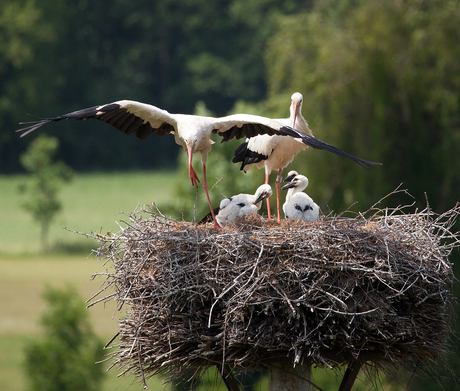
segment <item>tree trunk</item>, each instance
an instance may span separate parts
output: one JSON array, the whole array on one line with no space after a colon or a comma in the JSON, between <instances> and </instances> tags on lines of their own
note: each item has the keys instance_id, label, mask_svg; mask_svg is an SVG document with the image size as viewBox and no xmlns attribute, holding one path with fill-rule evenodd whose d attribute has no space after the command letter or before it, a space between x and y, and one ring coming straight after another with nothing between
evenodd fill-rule
<instances>
[{"instance_id":1,"label":"tree trunk","mask_svg":"<svg viewBox=\"0 0 460 391\"><path fill-rule=\"evenodd\" d=\"M292 364L281 363L277 363L269 366L269 391L312 391L311 380L311 366L303 365L298 365L294 368Z\"/></svg>"},{"instance_id":2,"label":"tree trunk","mask_svg":"<svg viewBox=\"0 0 460 391\"><path fill-rule=\"evenodd\" d=\"M49 239L49 222L47 221L41 223L41 239L42 251L46 254L48 254L49 250L48 237Z\"/></svg>"}]
</instances>

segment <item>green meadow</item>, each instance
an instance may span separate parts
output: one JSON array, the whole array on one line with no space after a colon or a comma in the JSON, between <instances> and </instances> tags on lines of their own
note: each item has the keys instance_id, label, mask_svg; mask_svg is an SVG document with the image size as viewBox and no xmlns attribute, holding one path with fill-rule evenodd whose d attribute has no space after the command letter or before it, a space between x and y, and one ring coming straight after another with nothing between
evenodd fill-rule
<instances>
[{"instance_id":1,"label":"green meadow","mask_svg":"<svg viewBox=\"0 0 460 391\"><path fill-rule=\"evenodd\" d=\"M116 222L124 219L122 212L127 213L134 211L138 207L154 203L160 207L172 197L172 187L176 173L167 171L155 172L113 173L108 174L98 173L77 175L71 183L63 186L59 196L64 208L57 216L50 229L51 246L59 249L59 245L67 252L80 246L92 247L85 237L66 231L63 227L80 232L100 231L104 232L121 230ZM18 187L27 181L26 176L0 176L0 254L12 256L30 254L35 254L40 251L39 226L33 222L31 216L21 208L21 204L24 200L24 196L19 193Z\"/></svg>"},{"instance_id":2,"label":"green meadow","mask_svg":"<svg viewBox=\"0 0 460 391\"><path fill-rule=\"evenodd\" d=\"M93 274L104 271L104 267L91 252L91 248L97 248L98 242L62 228L89 233L93 231L120 231L117 222L127 219L121 212L130 213L140 206L154 202L160 207L172 196L172 184L176 174L172 172L132 172L134 173L78 174L71 183L63 187L60 193L63 209L52 225L50 235L51 255L41 255L38 226L20 205L24 197L18 193L18 187L28 179L23 176L0 176L0 352L0 390L23 391L27 389L27 378L22 369L24 347L41 333L39 319L45 305L41 295L46 284L61 287L71 283L77 288L82 298L86 300L98 292L104 279L100 277L90 278ZM118 328L118 318L124 315L115 311L114 303L100 303L87 309L95 332L106 342L115 334ZM139 390L143 387L130 376L117 377L118 372L115 368L108 372L103 390ZM169 390L162 383L162 379L150 379L148 383L151 390Z\"/></svg>"}]
</instances>

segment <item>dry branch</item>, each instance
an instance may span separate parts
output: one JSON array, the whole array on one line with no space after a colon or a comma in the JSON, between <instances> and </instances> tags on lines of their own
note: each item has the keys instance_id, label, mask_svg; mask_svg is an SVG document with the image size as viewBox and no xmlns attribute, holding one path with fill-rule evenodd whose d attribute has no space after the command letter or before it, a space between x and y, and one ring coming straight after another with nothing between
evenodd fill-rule
<instances>
[{"instance_id":1,"label":"dry branch","mask_svg":"<svg viewBox=\"0 0 460 391\"><path fill-rule=\"evenodd\" d=\"M335 366L356 361L370 363L381 368L418 365L443 356L450 331L448 320L451 311L453 274L448 258L453 248L460 246L459 233L452 233L451 228L460 211L458 206L437 217L428 210L407 215L401 208L368 211L375 214L368 218L326 217L310 223L290 220L279 223L256 216L239 221L219 232L212 231L211 226L195 226L189 223L172 221L160 215L144 211L130 214L127 227L118 233L98 237L102 244L96 254L107 262L106 287L115 287L115 299L119 305L128 304L128 316L120 321L119 340L109 356L114 366L143 378L158 374L167 375L172 380L184 375L199 375L206 367L228 365L245 369L272 362L287 362Z\"/></svg>"}]
</instances>

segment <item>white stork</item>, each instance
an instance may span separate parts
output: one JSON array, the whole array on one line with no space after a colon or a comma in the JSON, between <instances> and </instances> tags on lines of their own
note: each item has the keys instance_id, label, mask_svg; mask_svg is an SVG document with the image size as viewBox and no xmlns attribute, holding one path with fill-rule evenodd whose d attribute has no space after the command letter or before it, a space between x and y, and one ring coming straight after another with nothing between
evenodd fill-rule
<instances>
[{"instance_id":1,"label":"white stork","mask_svg":"<svg viewBox=\"0 0 460 391\"><path fill-rule=\"evenodd\" d=\"M272 196L272 190L269 184L264 184L259 187L254 195L248 194L239 194L222 200L220 204L219 210L216 215L216 219L219 225L222 226L232 222L239 217L257 213L261 206L262 201L266 198Z\"/></svg>"},{"instance_id":2,"label":"white stork","mask_svg":"<svg viewBox=\"0 0 460 391\"><path fill-rule=\"evenodd\" d=\"M380 165L381 163L372 162L355 157L314 137L311 130L301 112L303 99L302 93L296 92L291 96L290 117L285 119L277 119L275 120L303 133L306 135L299 141L293 138L266 134L253 137L248 139L236 149L235 156L232 161L235 163L242 162L240 169L246 171L255 166L259 168L265 167L265 183L268 183L270 173L274 170L278 170L278 175L276 179L277 213L278 221L281 221L280 208L280 184L282 179L281 175L284 168L289 165L297 154L309 146L318 149L323 149L349 159L353 160L364 167L371 166ZM268 198L267 201L268 215L270 219L270 206Z\"/></svg>"},{"instance_id":3,"label":"white stork","mask_svg":"<svg viewBox=\"0 0 460 391\"><path fill-rule=\"evenodd\" d=\"M238 114L220 118L216 118L181 114L173 114L151 105L129 100L123 100L107 104L80 110L52 118L40 118L36 121L20 123L28 126L18 130L23 132L22 137L39 128L51 122L72 119L78 120L95 119L108 123L124 133L128 135L135 133L137 138L143 140L153 133L158 136L163 136L167 134L173 134L177 144L182 146L188 156L189 168L189 176L193 186L198 186L199 178L192 166L192 155L200 152L203 170L203 187L205 191L214 221L214 228L219 230L209 196L206 175L206 164L208 155L214 142L210 138L211 133L216 133L223 137L223 141L227 141L233 138L251 137L261 134L290 136L301 138L306 137L303 133L286 126L282 123L269 118L252 115Z\"/></svg>"},{"instance_id":4,"label":"white stork","mask_svg":"<svg viewBox=\"0 0 460 391\"><path fill-rule=\"evenodd\" d=\"M319 213L319 206L314 202L310 196L302 191L307 187L309 182L307 177L300 175L295 171L290 171L284 181L288 183L282 187L283 190L288 189L285 202L283 205L283 210L285 214L285 218L293 218L301 220L310 221L318 219Z\"/></svg>"}]
</instances>

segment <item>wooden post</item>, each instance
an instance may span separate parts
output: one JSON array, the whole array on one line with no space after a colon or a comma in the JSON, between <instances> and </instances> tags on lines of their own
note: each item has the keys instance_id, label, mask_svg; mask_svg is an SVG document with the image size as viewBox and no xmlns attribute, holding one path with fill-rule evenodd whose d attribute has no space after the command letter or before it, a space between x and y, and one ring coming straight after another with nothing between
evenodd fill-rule
<instances>
[{"instance_id":1,"label":"wooden post","mask_svg":"<svg viewBox=\"0 0 460 391\"><path fill-rule=\"evenodd\" d=\"M231 369L228 365L224 365L218 364L217 367L218 368L220 373L226 386L228 391L239 391L240 389L238 381L235 378L232 373Z\"/></svg>"},{"instance_id":2,"label":"wooden post","mask_svg":"<svg viewBox=\"0 0 460 391\"><path fill-rule=\"evenodd\" d=\"M312 391L311 374L311 366L303 365L296 365L294 368L292 363L276 363L269 366L269 391Z\"/></svg>"},{"instance_id":3,"label":"wooden post","mask_svg":"<svg viewBox=\"0 0 460 391\"><path fill-rule=\"evenodd\" d=\"M349 391L351 390L360 369L362 364L360 360L356 360L351 362L350 362L346 371L343 378L339 388L339 391Z\"/></svg>"}]
</instances>

